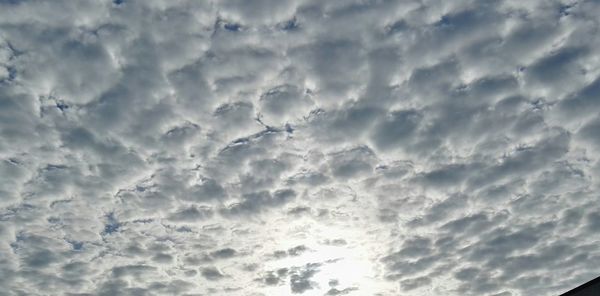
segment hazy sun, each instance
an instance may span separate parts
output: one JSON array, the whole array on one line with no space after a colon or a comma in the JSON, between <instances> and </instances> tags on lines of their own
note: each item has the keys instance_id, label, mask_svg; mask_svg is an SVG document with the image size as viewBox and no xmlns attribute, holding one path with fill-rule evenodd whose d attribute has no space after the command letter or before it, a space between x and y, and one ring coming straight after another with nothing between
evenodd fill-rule
<instances>
[{"instance_id":1,"label":"hazy sun","mask_svg":"<svg viewBox=\"0 0 600 296\"><path fill-rule=\"evenodd\" d=\"M306 250L294 256L288 256L281 259L270 261L265 263L268 270L277 270L285 267L292 273L298 274L310 267L314 272L309 278L312 287L302 295L323 295L332 289L354 291L348 295L365 295L370 291L377 291L376 280L376 270L373 262L371 246L365 243L360 243L359 234L353 233L348 233L348 229L321 229L319 231L311 230L300 238L291 239L287 238L285 244L280 247L289 248L301 245L305 246ZM291 295L290 285L286 284L281 286L269 288L274 295ZM346 239L335 243L328 243L327 238L342 237Z\"/></svg>"},{"instance_id":2,"label":"hazy sun","mask_svg":"<svg viewBox=\"0 0 600 296\"><path fill-rule=\"evenodd\" d=\"M319 249L312 252L308 252L305 257L307 261L321 262L323 263L319 273L315 275L315 279L320 279L321 281L333 279L337 279L339 283L348 286L355 286L360 284L372 275L372 267L368 260L360 257L360 251L357 251L345 248L342 246L321 246Z\"/></svg>"}]
</instances>

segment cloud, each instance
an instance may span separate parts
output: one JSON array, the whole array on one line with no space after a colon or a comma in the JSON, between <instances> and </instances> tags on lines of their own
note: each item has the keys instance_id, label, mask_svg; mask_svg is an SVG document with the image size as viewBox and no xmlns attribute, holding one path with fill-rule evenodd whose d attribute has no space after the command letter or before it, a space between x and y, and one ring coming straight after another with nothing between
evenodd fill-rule
<instances>
[{"instance_id":1,"label":"cloud","mask_svg":"<svg viewBox=\"0 0 600 296\"><path fill-rule=\"evenodd\" d=\"M599 212L596 195L600 187L599 137L600 93L598 18L600 7L598 1L429 1L238 1L56 1L0 1L0 285L8 295L359 295L555 295L597 276Z\"/></svg>"},{"instance_id":2,"label":"cloud","mask_svg":"<svg viewBox=\"0 0 600 296\"><path fill-rule=\"evenodd\" d=\"M224 277L224 276L219 270L214 267L208 267L202 269L201 274L204 278L211 281L215 281L220 279Z\"/></svg>"},{"instance_id":3,"label":"cloud","mask_svg":"<svg viewBox=\"0 0 600 296\"><path fill-rule=\"evenodd\" d=\"M229 248L225 248L212 252L211 255L212 257L221 259L225 259L233 257L236 255L237 251L233 249Z\"/></svg>"},{"instance_id":4,"label":"cloud","mask_svg":"<svg viewBox=\"0 0 600 296\"><path fill-rule=\"evenodd\" d=\"M406 291L409 291L419 287L428 285L431 283L431 279L430 279L426 277L418 277L418 278L402 280L401 283L402 289Z\"/></svg>"},{"instance_id":5,"label":"cloud","mask_svg":"<svg viewBox=\"0 0 600 296\"><path fill-rule=\"evenodd\" d=\"M292 270L290 277L290 282L291 292L295 294L301 294L305 292L314 288L313 283L310 279L318 272L318 268L319 264L307 264L306 266L297 270Z\"/></svg>"}]
</instances>

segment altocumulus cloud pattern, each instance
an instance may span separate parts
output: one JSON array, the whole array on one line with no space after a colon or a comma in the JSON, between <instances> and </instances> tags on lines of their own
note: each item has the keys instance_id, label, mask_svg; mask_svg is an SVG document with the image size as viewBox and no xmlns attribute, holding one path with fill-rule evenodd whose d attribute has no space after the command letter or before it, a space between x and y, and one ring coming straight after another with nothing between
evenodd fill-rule
<instances>
[{"instance_id":1,"label":"altocumulus cloud pattern","mask_svg":"<svg viewBox=\"0 0 600 296\"><path fill-rule=\"evenodd\" d=\"M280 0L182 1L160 0L81 1L1 0L0 9L0 295L487 295L502 296L557 295L598 276L600 229L600 1L586 0L513 0L467 1L420 0L284 1Z\"/></svg>"}]
</instances>

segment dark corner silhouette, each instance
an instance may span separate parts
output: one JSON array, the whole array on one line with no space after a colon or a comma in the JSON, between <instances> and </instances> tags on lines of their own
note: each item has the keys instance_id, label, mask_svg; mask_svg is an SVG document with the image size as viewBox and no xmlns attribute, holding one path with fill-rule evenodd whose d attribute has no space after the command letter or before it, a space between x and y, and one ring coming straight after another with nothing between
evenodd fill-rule
<instances>
[{"instance_id":1,"label":"dark corner silhouette","mask_svg":"<svg viewBox=\"0 0 600 296\"><path fill-rule=\"evenodd\" d=\"M598 277L594 279L571 290L565 293L560 295L561 296L600 296L600 277Z\"/></svg>"}]
</instances>

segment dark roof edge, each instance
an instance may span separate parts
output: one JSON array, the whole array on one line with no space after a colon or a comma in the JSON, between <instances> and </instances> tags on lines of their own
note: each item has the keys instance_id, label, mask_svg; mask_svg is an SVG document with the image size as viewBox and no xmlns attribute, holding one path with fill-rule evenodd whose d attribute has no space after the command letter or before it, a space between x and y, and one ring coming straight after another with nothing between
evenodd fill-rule
<instances>
[{"instance_id":1,"label":"dark roof edge","mask_svg":"<svg viewBox=\"0 0 600 296\"><path fill-rule=\"evenodd\" d=\"M560 296L569 296L581 291L589 287L597 284L600 285L600 277L598 277L596 278L591 280L569 291L559 295Z\"/></svg>"}]
</instances>

